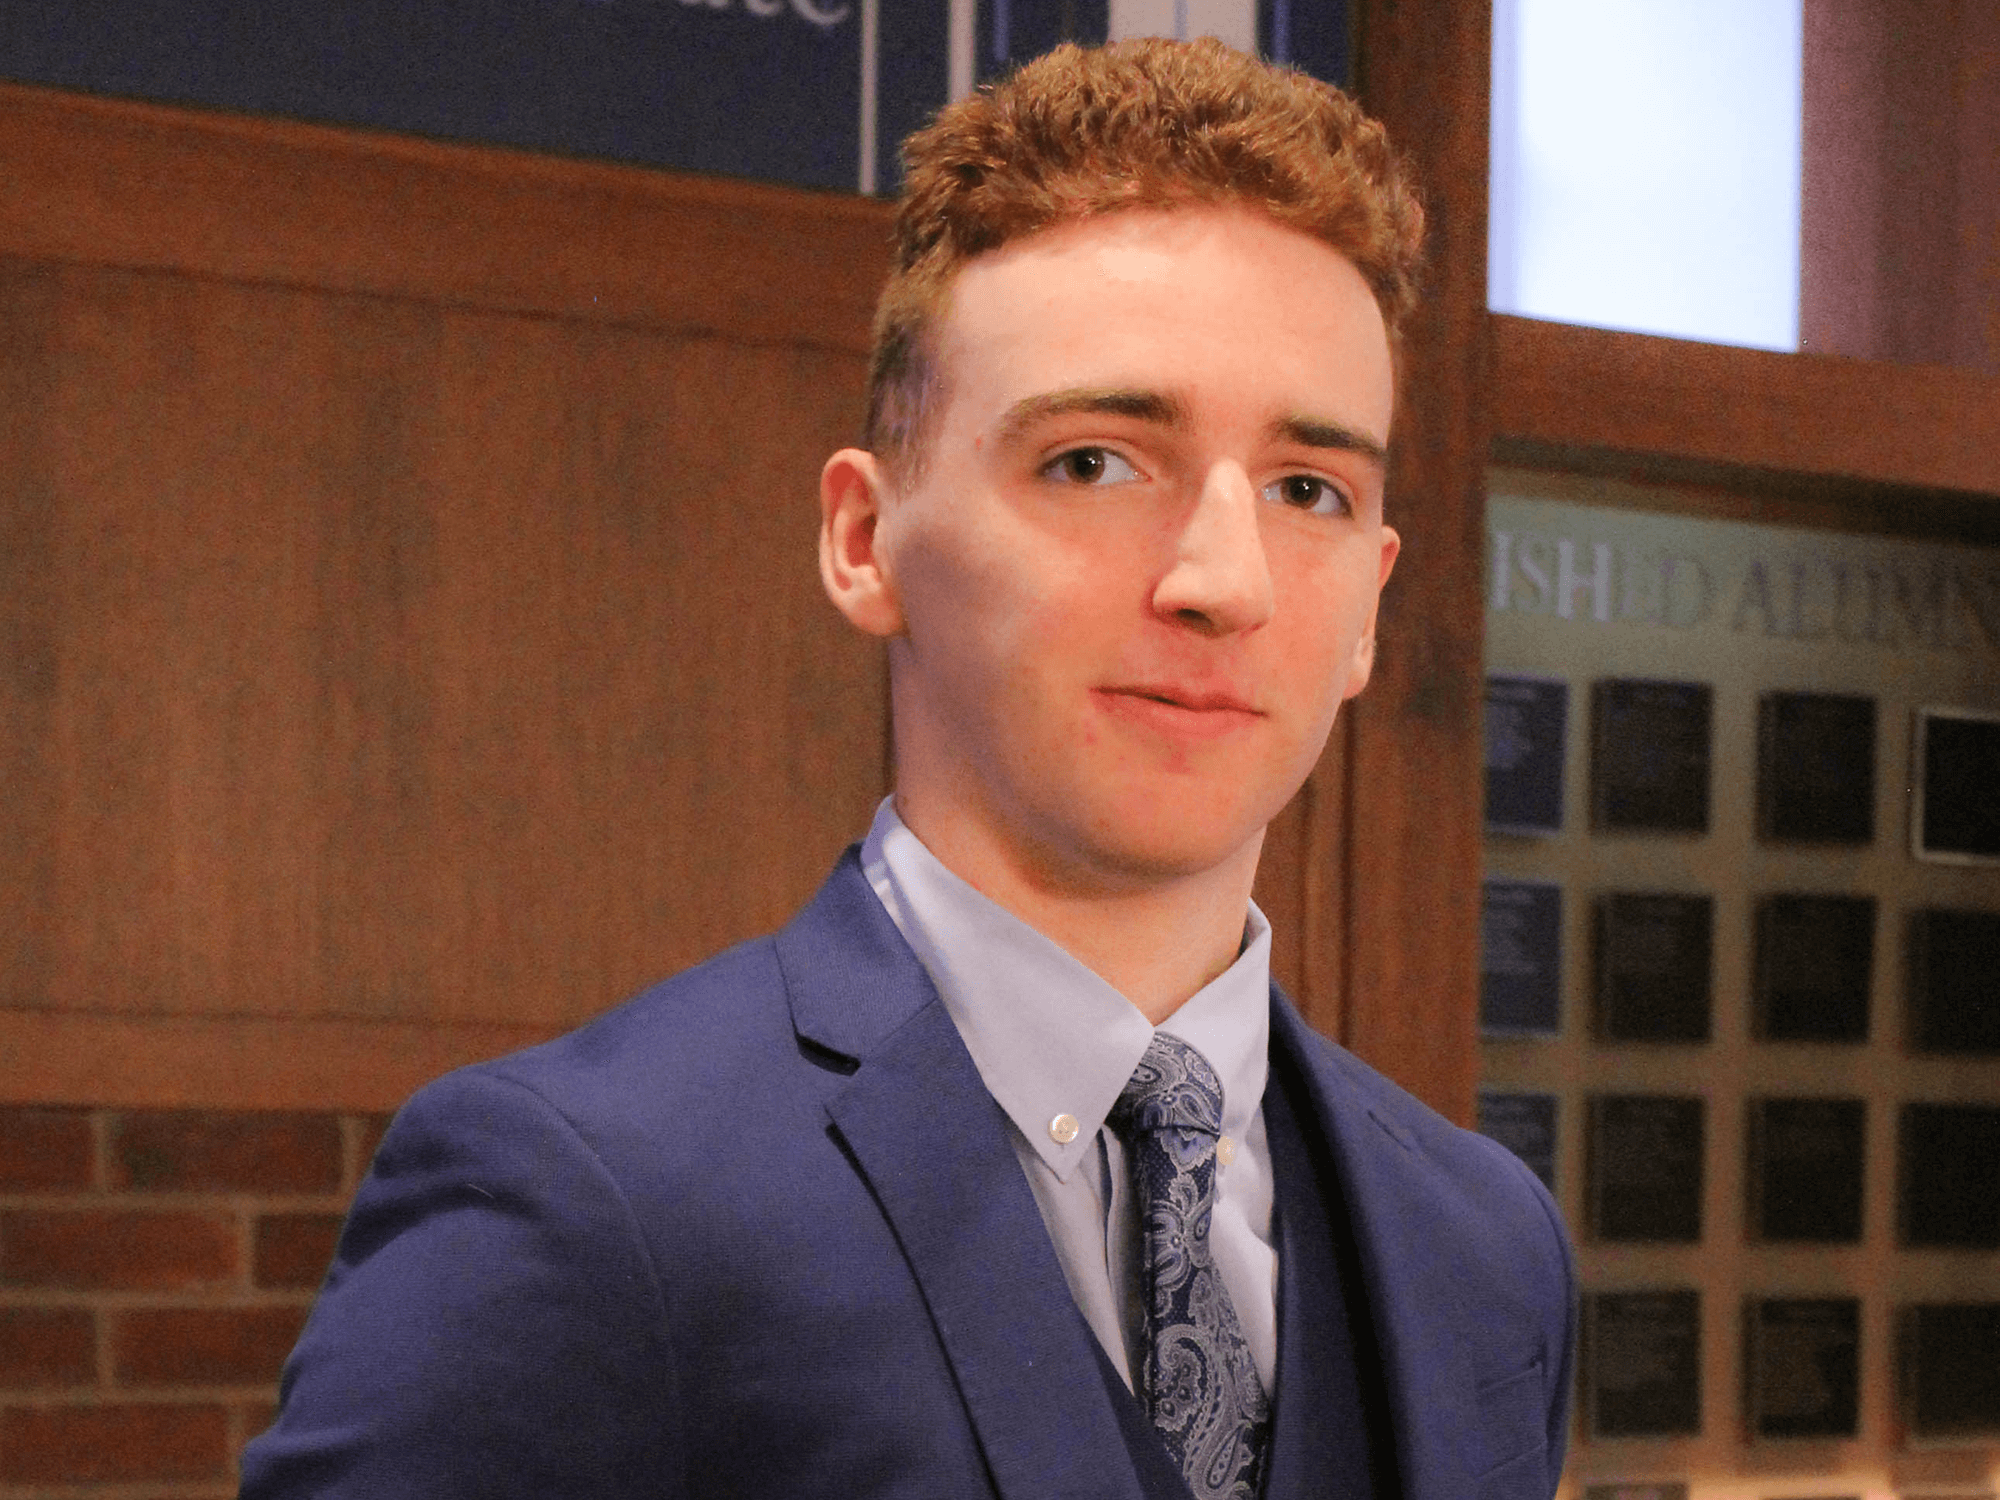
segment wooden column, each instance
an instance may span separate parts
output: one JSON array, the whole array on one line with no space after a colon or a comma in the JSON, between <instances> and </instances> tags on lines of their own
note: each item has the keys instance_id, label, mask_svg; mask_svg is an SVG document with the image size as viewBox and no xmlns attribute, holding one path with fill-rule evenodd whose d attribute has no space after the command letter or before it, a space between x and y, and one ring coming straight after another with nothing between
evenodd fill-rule
<instances>
[{"instance_id":1,"label":"wooden column","mask_svg":"<svg viewBox=\"0 0 2000 1500\"><path fill-rule=\"evenodd\" d=\"M1403 535L1403 553L1384 601L1375 679L1352 712L1340 751L1341 838L1327 853L1337 862L1344 968L1337 1036L1350 1048L1456 1120L1470 1119L1476 1075L1476 1002L1482 794L1482 559L1485 473L1491 429L1486 397L1489 356L1485 279L1491 7L1482 0L1357 0L1359 95L1417 171L1430 215L1429 270L1424 301L1409 333L1388 490L1390 519Z\"/></svg>"}]
</instances>

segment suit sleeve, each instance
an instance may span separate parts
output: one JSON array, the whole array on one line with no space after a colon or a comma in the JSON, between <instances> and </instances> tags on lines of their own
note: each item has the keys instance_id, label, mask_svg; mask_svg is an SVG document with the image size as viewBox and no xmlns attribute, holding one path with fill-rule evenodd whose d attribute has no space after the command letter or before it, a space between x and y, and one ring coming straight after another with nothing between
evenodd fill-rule
<instances>
[{"instance_id":1,"label":"suit sleeve","mask_svg":"<svg viewBox=\"0 0 2000 1500\"><path fill-rule=\"evenodd\" d=\"M1565 1318L1561 1326L1561 1339L1550 1392L1548 1426L1548 1448L1552 1489L1563 1473L1571 1424L1571 1407L1575 1385L1575 1365L1578 1342L1579 1291L1576 1279L1573 1250L1553 1199L1544 1190L1542 1198L1558 1248L1563 1281Z\"/></svg>"},{"instance_id":2,"label":"suit sleeve","mask_svg":"<svg viewBox=\"0 0 2000 1500\"><path fill-rule=\"evenodd\" d=\"M244 1452L242 1500L552 1497L680 1496L687 1493L662 1291L624 1196L574 1127L535 1092L502 1076L476 1070L450 1076L420 1093L396 1116L351 1212L320 1299L282 1374L279 1420Z\"/></svg>"},{"instance_id":3,"label":"suit sleeve","mask_svg":"<svg viewBox=\"0 0 2000 1500\"><path fill-rule=\"evenodd\" d=\"M1550 1329L1554 1358L1548 1362L1545 1388L1546 1404L1546 1447L1550 1493L1554 1494L1563 1472L1570 1429L1577 1344L1579 1298L1572 1247L1558 1207L1542 1181L1509 1152L1505 1157L1524 1181L1545 1218L1553 1244L1552 1267L1555 1272L1555 1306L1551 1308Z\"/></svg>"}]
</instances>

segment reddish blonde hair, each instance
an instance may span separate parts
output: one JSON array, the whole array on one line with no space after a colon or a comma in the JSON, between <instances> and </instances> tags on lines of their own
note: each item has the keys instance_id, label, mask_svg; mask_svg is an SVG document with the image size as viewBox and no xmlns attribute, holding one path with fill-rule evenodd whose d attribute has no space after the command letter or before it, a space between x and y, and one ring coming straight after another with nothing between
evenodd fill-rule
<instances>
[{"instance_id":1,"label":"reddish blonde hair","mask_svg":"<svg viewBox=\"0 0 2000 1500\"><path fill-rule=\"evenodd\" d=\"M1266 64L1209 38L1189 43L1144 38L1089 50L1066 44L945 110L903 144L905 178L896 221L895 263L876 309L866 444L893 465L919 460L939 381L929 337L957 270L981 253L1053 225L1127 208L1240 203L1322 241L1352 261L1375 294L1394 350L1416 298L1424 217L1415 190L1381 127L1342 91L1296 71Z\"/></svg>"}]
</instances>

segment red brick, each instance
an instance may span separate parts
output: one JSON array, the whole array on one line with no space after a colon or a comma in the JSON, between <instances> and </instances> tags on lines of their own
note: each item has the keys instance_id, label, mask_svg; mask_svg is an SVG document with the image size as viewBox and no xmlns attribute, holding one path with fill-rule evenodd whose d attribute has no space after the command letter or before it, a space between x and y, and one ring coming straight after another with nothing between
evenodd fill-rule
<instances>
[{"instance_id":1,"label":"red brick","mask_svg":"<svg viewBox=\"0 0 2000 1500\"><path fill-rule=\"evenodd\" d=\"M0 1411L0 1482L44 1485L135 1481L227 1479L230 1465L226 1410L220 1405L204 1403L16 1407Z\"/></svg>"},{"instance_id":2,"label":"red brick","mask_svg":"<svg viewBox=\"0 0 2000 1500\"><path fill-rule=\"evenodd\" d=\"M314 1290L320 1285L332 1261L342 1223L341 1216L334 1214L275 1214L260 1217L255 1224L253 1250L253 1282L260 1287Z\"/></svg>"},{"instance_id":3,"label":"red brick","mask_svg":"<svg viewBox=\"0 0 2000 1500\"><path fill-rule=\"evenodd\" d=\"M246 1443L269 1429L276 1421L278 1408L274 1401L240 1403L236 1408L239 1421L238 1429L242 1442ZM240 1446L237 1454L240 1458Z\"/></svg>"},{"instance_id":4,"label":"red brick","mask_svg":"<svg viewBox=\"0 0 2000 1500\"><path fill-rule=\"evenodd\" d=\"M232 1216L194 1212L37 1211L19 1210L0 1213L0 1285L78 1290L182 1290L228 1283L239 1273L238 1230Z\"/></svg>"},{"instance_id":5,"label":"red brick","mask_svg":"<svg viewBox=\"0 0 2000 1500\"><path fill-rule=\"evenodd\" d=\"M87 1190L93 1186L93 1146L89 1115L85 1110L35 1107L0 1107L0 1190L20 1191Z\"/></svg>"},{"instance_id":6,"label":"red brick","mask_svg":"<svg viewBox=\"0 0 2000 1500\"><path fill-rule=\"evenodd\" d=\"M92 1317L87 1310L70 1308L0 1307L0 1386L14 1389L92 1384L95 1380L95 1336Z\"/></svg>"},{"instance_id":7,"label":"red brick","mask_svg":"<svg viewBox=\"0 0 2000 1500\"><path fill-rule=\"evenodd\" d=\"M331 1114L206 1111L142 1111L113 1118L111 1160L113 1186L148 1191L229 1191L283 1193L334 1193L342 1187L342 1144L338 1118Z\"/></svg>"},{"instance_id":8,"label":"red brick","mask_svg":"<svg viewBox=\"0 0 2000 1500\"><path fill-rule=\"evenodd\" d=\"M366 1176L375 1154L392 1120L392 1115L370 1115L357 1117L357 1181Z\"/></svg>"},{"instance_id":9,"label":"red brick","mask_svg":"<svg viewBox=\"0 0 2000 1500\"><path fill-rule=\"evenodd\" d=\"M282 1364L303 1327L308 1309L301 1307L135 1309L116 1317L111 1334L113 1377L117 1384L135 1386L276 1384Z\"/></svg>"}]
</instances>

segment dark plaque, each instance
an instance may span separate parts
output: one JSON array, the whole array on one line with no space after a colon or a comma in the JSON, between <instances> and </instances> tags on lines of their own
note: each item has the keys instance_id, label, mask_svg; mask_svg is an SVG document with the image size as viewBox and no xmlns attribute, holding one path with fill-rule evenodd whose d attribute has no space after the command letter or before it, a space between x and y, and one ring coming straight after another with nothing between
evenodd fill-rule
<instances>
[{"instance_id":1,"label":"dark plaque","mask_svg":"<svg viewBox=\"0 0 2000 1500\"><path fill-rule=\"evenodd\" d=\"M1477 1101L1476 1130L1508 1148L1526 1164L1552 1193L1556 1190L1556 1139L1559 1099L1553 1094L1545 1093L1480 1090Z\"/></svg>"},{"instance_id":2,"label":"dark plaque","mask_svg":"<svg viewBox=\"0 0 2000 1500\"><path fill-rule=\"evenodd\" d=\"M1746 1215L1752 1236L1765 1241L1856 1243L1861 1237L1866 1105L1859 1099L1767 1098L1750 1101Z\"/></svg>"},{"instance_id":3,"label":"dark plaque","mask_svg":"<svg viewBox=\"0 0 2000 1500\"><path fill-rule=\"evenodd\" d=\"M1987 1053L2000 1051L2000 911L1924 909L1913 913L1910 922L1908 1013L1912 1049L1928 1053Z\"/></svg>"},{"instance_id":4,"label":"dark plaque","mask_svg":"<svg viewBox=\"0 0 2000 1500\"><path fill-rule=\"evenodd\" d=\"M1608 1041L1702 1042L1710 1036L1712 897L1669 893L1620 893L1603 897L1597 907L1596 978L1596 1023L1599 1036Z\"/></svg>"},{"instance_id":5,"label":"dark plaque","mask_svg":"<svg viewBox=\"0 0 2000 1500\"><path fill-rule=\"evenodd\" d=\"M1601 1241L1694 1242L1700 1239L1703 1180L1704 1104L1700 1098L1638 1095L1603 1095L1590 1099L1588 1121L1589 1220L1592 1233Z\"/></svg>"},{"instance_id":6,"label":"dark plaque","mask_svg":"<svg viewBox=\"0 0 2000 1500\"><path fill-rule=\"evenodd\" d=\"M1903 1106L1899 1145L1899 1211L1903 1242L1910 1247L2000 1248L2000 1106L1914 1103Z\"/></svg>"},{"instance_id":7,"label":"dark plaque","mask_svg":"<svg viewBox=\"0 0 2000 1500\"><path fill-rule=\"evenodd\" d=\"M1694 1290L1597 1293L1589 1297L1589 1404L1591 1435L1596 1438L1697 1435L1700 1430L1700 1298Z\"/></svg>"},{"instance_id":8,"label":"dark plaque","mask_svg":"<svg viewBox=\"0 0 2000 1500\"><path fill-rule=\"evenodd\" d=\"M1758 833L1766 841L1865 845L1874 839L1876 702L1871 698L1807 693L1773 693L1760 701L1757 797Z\"/></svg>"},{"instance_id":9,"label":"dark plaque","mask_svg":"<svg viewBox=\"0 0 2000 1500\"><path fill-rule=\"evenodd\" d=\"M1756 911L1753 1004L1753 1032L1762 1041L1862 1042L1867 1039L1876 911L1873 897L1784 894L1764 898Z\"/></svg>"},{"instance_id":10,"label":"dark plaque","mask_svg":"<svg viewBox=\"0 0 2000 1500\"><path fill-rule=\"evenodd\" d=\"M1922 858L1971 863L2000 862L2000 714L1926 708L1917 712L1916 759L1919 775L1915 801L1916 853Z\"/></svg>"},{"instance_id":11,"label":"dark plaque","mask_svg":"<svg viewBox=\"0 0 2000 1500\"><path fill-rule=\"evenodd\" d=\"M1489 832L1541 835L1558 832L1562 825L1568 689L1563 681L1510 675L1490 675L1486 678L1484 717L1485 765L1485 820Z\"/></svg>"},{"instance_id":12,"label":"dark plaque","mask_svg":"<svg viewBox=\"0 0 2000 1500\"><path fill-rule=\"evenodd\" d=\"M1859 1302L1854 1298L1752 1300L1748 1305L1746 1401L1751 1432L1760 1438L1823 1438L1855 1436L1858 1428Z\"/></svg>"},{"instance_id":13,"label":"dark plaque","mask_svg":"<svg viewBox=\"0 0 2000 1500\"><path fill-rule=\"evenodd\" d=\"M1588 1485L1584 1492L1584 1500L1688 1500L1688 1484L1680 1481L1614 1481Z\"/></svg>"},{"instance_id":14,"label":"dark plaque","mask_svg":"<svg viewBox=\"0 0 2000 1500\"><path fill-rule=\"evenodd\" d=\"M1903 1327L1903 1382L1906 1419L1913 1434L1928 1437L1956 1437L2000 1434L2000 1303L1922 1304L1907 1309Z\"/></svg>"},{"instance_id":15,"label":"dark plaque","mask_svg":"<svg viewBox=\"0 0 2000 1500\"><path fill-rule=\"evenodd\" d=\"M1602 831L1705 832L1708 826L1712 689L1706 684L1615 678L1597 683L1593 693L1592 824Z\"/></svg>"},{"instance_id":16,"label":"dark plaque","mask_svg":"<svg viewBox=\"0 0 2000 1500\"><path fill-rule=\"evenodd\" d=\"M1559 1030L1561 983L1561 889L1546 883L1488 879L1483 883L1481 918L1481 1029L1494 1034L1553 1034Z\"/></svg>"}]
</instances>

